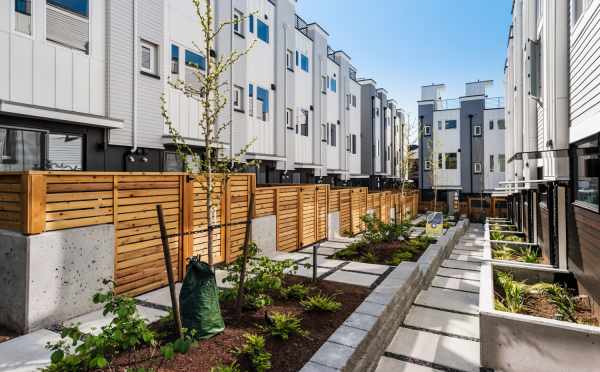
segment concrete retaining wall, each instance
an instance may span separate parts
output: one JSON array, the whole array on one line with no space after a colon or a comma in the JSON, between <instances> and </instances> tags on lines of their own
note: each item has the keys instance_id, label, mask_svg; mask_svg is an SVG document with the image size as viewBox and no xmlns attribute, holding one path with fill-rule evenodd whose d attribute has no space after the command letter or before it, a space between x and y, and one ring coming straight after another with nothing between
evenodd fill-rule
<instances>
[{"instance_id":1,"label":"concrete retaining wall","mask_svg":"<svg viewBox=\"0 0 600 372\"><path fill-rule=\"evenodd\" d=\"M421 290L428 286L430 281L429 274L435 272L441 263L450 253L456 242L465 232L469 223L467 219L452 229L452 231L426 250L418 262L403 262L392 271L383 282L379 284L355 311L344 322L303 368L300 372L312 372L341 371L362 372L375 370L380 357L403 321L410 307Z\"/></svg>"},{"instance_id":2,"label":"concrete retaining wall","mask_svg":"<svg viewBox=\"0 0 600 372\"><path fill-rule=\"evenodd\" d=\"M257 244L257 246L263 255L269 257L274 257L277 253L276 241L277 237L276 235L277 223L275 215L253 218L251 226L251 240Z\"/></svg>"},{"instance_id":3,"label":"concrete retaining wall","mask_svg":"<svg viewBox=\"0 0 600 372\"><path fill-rule=\"evenodd\" d=\"M480 295L480 350L482 366L498 370L521 372L550 371L569 371L588 372L597 371L600 364L600 328L526 315L495 311L494 304L493 269L498 266L490 262L483 262L481 270ZM551 273L545 270L535 272L529 269L530 278L544 278ZM527 271L520 269L517 274L524 280Z\"/></svg>"},{"instance_id":4,"label":"concrete retaining wall","mask_svg":"<svg viewBox=\"0 0 600 372\"><path fill-rule=\"evenodd\" d=\"M99 225L88 227L49 232L31 236L26 236L16 232L0 230L0 298L0 324L19 333L25 333L53 325L99 308L91 302L93 295L106 287L102 283L104 279L114 279L114 250L115 234L113 225Z\"/></svg>"}]
</instances>

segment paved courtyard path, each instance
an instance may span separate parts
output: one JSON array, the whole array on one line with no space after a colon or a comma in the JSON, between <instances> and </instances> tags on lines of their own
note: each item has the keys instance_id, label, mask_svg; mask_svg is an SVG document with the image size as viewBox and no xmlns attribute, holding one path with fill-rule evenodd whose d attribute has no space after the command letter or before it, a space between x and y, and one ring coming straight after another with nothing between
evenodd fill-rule
<instances>
[{"instance_id":1,"label":"paved courtyard path","mask_svg":"<svg viewBox=\"0 0 600 372\"><path fill-rule=\"evenodd\" d=\"M479 318L478 314L480 265L483 249L483 226L472 224L467 233L461 238L448 259L444 261L434 277L430 286L419 294L409 311L403 323L398 329L393 339L387 347L378 364L376 372L398 372L402 371L419 372L442 371L480 371Z\"/></svg>"}]
</instances>

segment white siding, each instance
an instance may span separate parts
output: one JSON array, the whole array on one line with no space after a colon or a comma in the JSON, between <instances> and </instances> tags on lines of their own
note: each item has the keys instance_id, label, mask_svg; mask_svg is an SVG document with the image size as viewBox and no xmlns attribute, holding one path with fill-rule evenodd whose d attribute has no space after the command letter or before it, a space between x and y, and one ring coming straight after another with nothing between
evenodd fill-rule
<instances>
[{"instance_id":1,"label":"white siding","mask_svg":"<svg viewBox=\"0 0 600 372\"><path fill-rule=\"evenodd\" d=\"M331 170L339 170L341 167L341 156L345 155L346 147L346 140L342 125L337 123L340 121L340 104L339 95L340 77L341 79L339 65L327 58L327 73L330 80L330 86L327 90L327 116L326 120L329 126L336 126L336 146L332 146L331 137L327 149L327 168ZM335 93L331 88L331 81L336 80L337 88ZM329 129L329 133L331 133L331 129Z\"/></svg>"},{"instance_id":2,"label":"white siding","mask_svg":"<svg viewBox=\"0 0 600 372\"><path fill-rule=\"evenodd\" d=\"M498 129L498 120L504 119L504 109L499 109L495 110L485 110L484 113L484 160L485 164L484 169L485 173L484 177L485 181L485 191L493 191L493 189L500 187L499 182L504 181L505 177L505 172L500 172L499 155L505 154L505 130ZM493 155L494 164L492 173L490 170L490 156ZM492 120L494 123L494 127L490 130L489 124Z\"/></svg>"},{"instance_id":3,"label":"white siding","mask_svg":"<svg viewBox=\"0 0 600 372\"><path fill-rule=\"evenodd\" d=\"M297 30L296 34L296 46L299 53L308 56L310 63L308 72L303 71L300 66L296 66L295 79L295 93L296 103L295 112L297 127L296 134L296 163L302 163L309 164L313 163L313 153L312 140L321 141L320 133L314 133L313 128L313 112L309 109L313 104L313 99L312 95L313 89L313 79L312 74L315 67L312 62L313 61L312 52L313 48L311 40ZM308 136L301 136L300 123L302 119L302 110L307 110L309 113L309 131Z\"/></svg>"},{"instance_id":4,"label":"white siding","mask_svg":"<svg viewBox=\"0 0 600 372\"><path fill-rule=\"evenodd\" d=\"M361 164L361 92L361 86L356 82L350 79L350 87L349 92L351 95L356 97L356 107L350 104L349 116L350 120L349 125L349 133L356 136L356 154L350 153L349 160L349 170L352 175L362 175Z\"/></svg>"},{"instance_id":5,"label":"white siding","mask_svg":"<svg viewBox=\"0 0 600 372\"><path fill-rule=\"evenodd\" d=\"M435 182L438 187L445 188L460 187L461 183L461 175L460 171L461 157L461 153L457 151L461 148L460 141L461 124L460 119L460 109L452 110L434 111L432 132L433 134L433 158L437 163L440 152L443 157L442 168L435 168ZM445 158L447 153L457 153L457 165L456 169L446 169ZM446 120L456 120L457 124L457 128L453 129L445 129L445 124ZM439 129L438 122L441 122L441 130Z\"/></svg>"}]
</instances>

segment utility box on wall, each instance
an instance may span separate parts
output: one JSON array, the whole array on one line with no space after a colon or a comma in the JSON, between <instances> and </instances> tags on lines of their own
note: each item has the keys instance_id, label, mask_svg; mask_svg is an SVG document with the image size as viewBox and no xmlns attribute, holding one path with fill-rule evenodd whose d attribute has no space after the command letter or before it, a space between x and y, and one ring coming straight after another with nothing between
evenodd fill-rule
<instances>
[{"instance_id":1,"label":"utility box on wall","mask_svg":"<svg viewBox=\"0 0 600 372\"><path fill-rule=\"evenodd\" d=\"M99 309L98 305L93 304L92 298L95 293L107 289L102 282L106 279L114 281L115 253L115 230L113 224L107 224L49 232L28 236L13 231L0 230L0 308L0 325L20 333L28 333L38 329L53 326L75 317Z\"/></svg>"}]
</instances>

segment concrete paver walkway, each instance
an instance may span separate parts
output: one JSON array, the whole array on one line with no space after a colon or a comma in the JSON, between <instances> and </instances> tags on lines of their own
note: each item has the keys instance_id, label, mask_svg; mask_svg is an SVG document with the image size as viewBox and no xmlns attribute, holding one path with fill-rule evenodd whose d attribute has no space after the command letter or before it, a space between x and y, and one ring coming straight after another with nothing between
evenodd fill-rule
<instances>
[{"instance_id":1,"label":"concrete paver walkway","mask_svg":"<svg viewBox=\"0 0 600 372\"><path fill-rule=\"evenodd\" d=\"M483 227L479 225L471 225L468 232L462 237L449 258L443 262L430 286L419 294L379 362L376 372L398 372L402 371L419 372L442 371L480 371L479 318L478 300L479 296L480 262L483 246Z\"/></svg>"}]
</instances>

